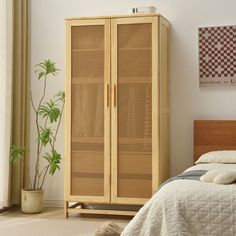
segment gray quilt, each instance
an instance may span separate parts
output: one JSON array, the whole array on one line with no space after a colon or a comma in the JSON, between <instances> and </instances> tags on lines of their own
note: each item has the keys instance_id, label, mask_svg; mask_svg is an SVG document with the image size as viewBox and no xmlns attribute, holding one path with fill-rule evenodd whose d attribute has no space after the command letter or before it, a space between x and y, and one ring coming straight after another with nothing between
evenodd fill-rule
<instances>
[{"instance_id":1,"label":"gray quilt","mask_svg":"<svg viewBox=\"0 0 236 236\"><path fill-rule=\"evenodd\" d=\"M168 183L175 180L181 180L185 179L190 180L197 180L199 181L201 176L203 175L208 171L206 170L190 170L192 171L187 171L180 174L176 176L170 178L163 183L158 187L157 191L163 186Z\"/></svg>"}]
</instances>

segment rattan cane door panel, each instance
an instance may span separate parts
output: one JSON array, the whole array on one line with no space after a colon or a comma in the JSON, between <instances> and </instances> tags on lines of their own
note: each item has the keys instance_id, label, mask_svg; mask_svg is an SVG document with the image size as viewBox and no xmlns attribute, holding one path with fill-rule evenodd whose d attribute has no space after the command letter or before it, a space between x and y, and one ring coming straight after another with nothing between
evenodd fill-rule
<instances>
[{"instance_id":1,"label":"rattan cane door panel","mask_svg":"<svg viewBox=\"0 0 236 236\"><path fill-rule=\"evenodd\" d=\"M105 25L80 25L71 27L71 195L78 196L104 196L104 157L105 153L104 148L105 143L104 140L105 137L104 132L105 128L104 117L104 60L105 50L104 46L105 30Z\"/></svg>"},{"instance_id":2,"label":"rattan cane door panel","mask_svg":"<svg viewBox=\"0 0 236 236\"><path fill-rule=\"evenodd\" d=\"M120 84L118 83L118 149L118 191L117 193L118 197L126 197L147 198L151 196L152 186L152 179L151 175L152 171L152 144L151 140L152 134L152 109L151 100L152 96L151 89L151 84ZM141 167L144 162L146 166L145 172ZM135 152L136 159L131 158ZM140 183L145 179L145 185ZM129 165L129 170L124 167ZM130 188L133 182L134 188ZM132 169L135 170L132 174Z\"/></svg>"},{"instance_id":3,"label":"rattan cane door panel","mask_svg":"<svg viewBox=\"0 0 236 236\"><path fill-rule=\"evenodd\" d=\"M125 23L119 24L118 22L116 34L117 58L117 63L115 83L117 84L117 150L117 159L115 164L117 165L116 188L116 195L117 199L125 199L129 198L142 199L149 198L152 193L152 23Z\"/></svg>"}]
</instances>

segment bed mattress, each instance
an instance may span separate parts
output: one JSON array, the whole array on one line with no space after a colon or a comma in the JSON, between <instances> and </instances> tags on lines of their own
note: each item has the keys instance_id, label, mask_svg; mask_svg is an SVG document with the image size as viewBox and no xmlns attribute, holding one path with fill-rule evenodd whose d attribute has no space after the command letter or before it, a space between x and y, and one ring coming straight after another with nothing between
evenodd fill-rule
<instances>
[{"instance_id":1,"label":"bed mattress","mask_svg":"<svg viewBox=\"0 0 236 236\"><path fill-rule=\"evenodd\" d=\"M236 235L236 184L224 185L220 185L212 183L206 183L195 180L174 180L161 187L152 197L140 210L125 228L121 236L178 236L203 236L210 235L230 236ZM210 164L199 164L188 169L185 171L194 170L232 170L236 171L236 164L218 164L212 163Z\"/></svg>"}]
</instances>

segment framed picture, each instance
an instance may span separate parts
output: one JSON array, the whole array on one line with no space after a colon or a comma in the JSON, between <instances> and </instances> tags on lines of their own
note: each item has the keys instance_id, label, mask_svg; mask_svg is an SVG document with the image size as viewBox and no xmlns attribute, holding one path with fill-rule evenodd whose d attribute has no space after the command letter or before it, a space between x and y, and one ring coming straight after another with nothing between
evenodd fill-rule
<instances>
[{"instance_id":1,"label":"framed picture","mask_svg":"<svg viewBox=\"0 0 236 236\"><path fill-rule=\"evenodd\" d=\"M236 85L236 26L221 26L219 27L205 27L199 28L198 32L199 40L199 81L200 87L211 86L232 86Z\"/></svg>"}]
</instances>

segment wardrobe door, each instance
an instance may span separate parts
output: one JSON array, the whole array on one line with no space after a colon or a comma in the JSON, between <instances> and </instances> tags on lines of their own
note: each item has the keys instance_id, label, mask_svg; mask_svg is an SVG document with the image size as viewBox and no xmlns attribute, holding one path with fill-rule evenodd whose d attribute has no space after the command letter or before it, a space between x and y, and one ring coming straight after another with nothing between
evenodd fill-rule
<instances>
[{"instance_id":1,"label":"wardrobe door","mask_svg":"<svg viewBox=\"0 0 236 236\"><path fill-rule=\"evenodd\" d=\"M157 62L153 62L154 50L156 53L157 35L157 31L153 31L154 27L158 27L154 22L153 17L140 17L138 18L122 18L112 20L112 72L112 87L113 91L112 110L112 201L118 203L143 204L152 194L152 164L153 160L152 149L152 127L153 103L152 96L157 96L157 90L153 95L153 80L157 78L157 64L152 64Z\"/></svg>"},{"instance_id":2,"label":"wardrobe door","mask_svg":"<svg viewBox=\"0 0 236 236\"><path fill-rule=\"evenodd\" d=\"M69 78L66 97L67 103L66 131L67 137L66 154L69 158L68 162L67 171L68 181L70 184L66 190L71 200L95 202L110 202L110 118L110 38L110 20L99 19L97 20L79 20L71 22L67 24L67 68L69 68L67 72L67 79Z\"/></svg>"}]
</instances>

